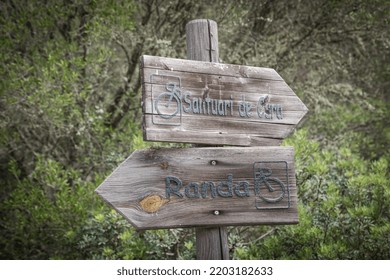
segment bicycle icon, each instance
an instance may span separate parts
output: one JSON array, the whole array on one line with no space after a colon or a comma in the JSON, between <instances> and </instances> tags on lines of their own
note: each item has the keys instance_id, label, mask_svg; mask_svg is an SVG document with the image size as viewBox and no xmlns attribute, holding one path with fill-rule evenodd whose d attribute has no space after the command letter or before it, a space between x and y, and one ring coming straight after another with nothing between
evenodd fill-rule
<instances>
[{"instance_id":1,"label":"bicycle icon","mask_svg":"<svg viewBox=\"0 0 390 280\"><path fill-rule=\"evenodd\" d=\"M152 96L151 100L152 116L152 123L157 125L180 126L182 121L182 104L181 81L180 77L168 75L153 74L150 76L151 90ZM164 87L162 90L162 85Z\"/></svg>"},{"instance_id":2,"label":"bicycle icon","mask_svg":"<svg viewBox=\"0 0 390 280\"><path fill-rule=\"evenodd\" d=\"M267 209L288 208L290 207L290 198L288 186L288 179L287 162L261 162L255 163L254 170L254 186L256 197L256 209L261 210ZM279 178L272 176L273 172L271 168L264 166L266 165L270 165L274 168L280 169L282 166L282 173L279 172L279 176L283 179L283 181ZM275 206L270 206L270 204L279 204L287 195L287 205L285 203ZM265 202L267 206L259 206Z\"/></svg>"},{"instance_id":3,"label":"bicycle icon","mask_svg":"<svg viewBox=\"0 0 390 280\"><path fill-rule=\"evenodd\" d=\"M164 119L170 119L177 115L181 110L181 93L179 88L177 84L173 82L170 82L166 84L166 88L167 92L164 92L159 95L155 101L154 106L155 109L159 116Z\"/></svg>"}]
</instances>

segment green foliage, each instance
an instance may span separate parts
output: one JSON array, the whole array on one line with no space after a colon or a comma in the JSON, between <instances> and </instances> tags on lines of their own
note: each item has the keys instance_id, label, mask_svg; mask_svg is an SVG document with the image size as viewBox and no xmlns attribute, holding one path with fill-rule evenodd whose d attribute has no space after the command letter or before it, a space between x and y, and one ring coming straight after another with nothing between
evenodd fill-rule
<instances>
[{"instance_id":1,"label":"green foliage","mask_svg":"<svg viewBox=\"0 0 390 280\"><path fill-rule=\"evenodd\" d=\"M71 241L76 241L76 251L80 252L78 258L83 259L141 259L146 258L147 244L139 236L129 224L116 213L112 210L99 213L90 219L75 232L72 231L67 233Z\"/></svg>"},{"instance_id":2,"label":"green foliage","mask_svg":"<svg viewBox=\"0 0 390 280\"><path fill-rule=\"evenodd\" d=\"M8 199L2 203L0 209L3 214L1 218L2 230L0 242L5 248L1 252L1 258L30 258L34 259L57 258L72 258L78 255L72 246L68 246L68 235L82 225L90 217L84 206L88 205L97 210L103 208L102 202L96 197L90 195L101 178L96 181L88 182L80 179L80 172L73 169L65 169L59 163L52 160L46 160L38 155L34 171L27 177L18 181ZM16 176L20 173L12 163L9 170Z\"/></svg>"},{"instance_id":3,"label":"green foliage","mask_svg":"<svg viewBox=\"0 0 390 280\"><path fill-rule=\"evenodd\" d=\"M195 259L195 245L194 231L190 229L170 229L168 230L161 230L149 231L145 232L144 237L145 239L151 246L149 250L150 259Z\"/></svg>"},{"instance_id":4,"label":"green foliage","mask_svg":"<svg viewBox=\"0 0 390 280\"><path fill-rule=\"evenodd\" d=\"M288 140L286 144L295 146L296 152L296 164L297 180L299 188L299 216L300 220L299 225L278 227L276 233L269 237L253 242L243 250L238 250L235 254L236 258L285 259L390 259L390 213L388 205L390 205L390 185L388 161L384 157L376 161L369 162L362 159L348 147L320 149L317 141L307 140L307 130L301 130Z\"/></svg>"},{"instance_id":5,"label":"green foliage","mask_svg":"<svg viewBox=\"0 0 390 280\"><path fill-rule=\"evenodd\" d=\"M92 219L90 219L75 232L71 231L66 233L70 240L75 244L75 250L79 253L76 258L85 259L125 259L129 260L138 259L185 259L194 258L193 237L190 230L179 229L163 230L158 230L142 232L136 232L134 228L118 214L114 210L97 213Z\"/></svg>"},{"instance_id":6,"label":"green foliage","mask_svg":"<svg viewBox=\"0 0 390 280\"><path fill-rule=\"evenodd\" d=\"M117 60L115 37L116 32L131 32L134 23L129 19L135 9L131 1L111 1L104 4L97 1L76 1L66 2L50 1L43 4L34 4L29 1L4 1L1 5L1 17L0 72L2 76L0 99L0 172L1 227L0 258L20 259L63 258L81 258L77 251L76 240L68 240L69 232L74 232L91 217L107 208L93 192L101 180L125 158L131 148L132 134L139 129L131 118L135 117L131 113L124 119L132 121L120 129L116 134L110 120L114 114L107 109L110 95L106 93L121 89L130 97L134 95L118 73L125 71L116 67Z\"/></svg>"}]
</instances>

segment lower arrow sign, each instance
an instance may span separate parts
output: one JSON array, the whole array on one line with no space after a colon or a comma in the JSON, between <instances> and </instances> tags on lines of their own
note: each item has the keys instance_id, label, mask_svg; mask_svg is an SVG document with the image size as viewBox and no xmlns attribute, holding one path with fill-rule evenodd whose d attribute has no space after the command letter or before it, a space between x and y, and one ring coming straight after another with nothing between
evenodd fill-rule
<instances>
[{"instance_id":1,"label":"lower arrow sign","mask_svg":"<svg viewBox=\"0 0 390 280\"><path fill-rule=\"evenodd\" d=\"M232 148L223 148L156 149L139 150L130 155L96 190L99 195L132 223L137 229L149 229L199 226L230 225L281 224L292 224L298 222L297 205L297 192L294 167L294 151L292 147L270 147Z\"/></svg>"}]
</instances>

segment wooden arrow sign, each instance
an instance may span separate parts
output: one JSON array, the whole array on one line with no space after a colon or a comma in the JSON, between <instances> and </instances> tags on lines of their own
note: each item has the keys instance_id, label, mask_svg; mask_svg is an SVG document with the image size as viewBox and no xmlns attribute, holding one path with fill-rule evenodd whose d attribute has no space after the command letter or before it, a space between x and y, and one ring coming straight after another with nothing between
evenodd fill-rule
<instances>
[{"instance_id":1,"label":"wooden arrow sign","mask_svg":"<svg viewBox=\"0 0 390 280\"><path fill-rule=\"evenodd\" d=\"M239 146L275 146L280 145L281 141L290 134L308 111L306 107L275 70L268 68L253 67L187 60L148 56L141 56L141 72L143 92L143 117L144 139L151 141L162 141L207 144L219 145L221 144Z\"/></svg>"},{"instance_id":2,"label":"wooden arrow sign","mask_svg":"<svg viewBox=\"0 0 390 280\"><path fill-rule=\"evenodd\" d=\"M292 224L298 222L297 208L297 192L294 167L294 151L292 147L251 147L247 148L202 148L180 149L152 149L136 151L125 161L97 188L96 192L139 229L167 228L196 226L227 225L282 224Z\"/></svg>"}]
</instances>

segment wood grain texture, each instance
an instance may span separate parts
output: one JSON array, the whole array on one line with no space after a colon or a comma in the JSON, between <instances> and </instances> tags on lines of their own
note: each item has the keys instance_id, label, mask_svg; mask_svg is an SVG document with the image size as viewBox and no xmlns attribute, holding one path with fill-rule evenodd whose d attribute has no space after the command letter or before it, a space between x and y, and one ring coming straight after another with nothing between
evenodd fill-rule
<instances>
[{"instance_id":1,"label":"wood grain texture","mask_svg":"<svg viewBox=\"0 0 390 280\"><path fill-rule=\"evenodd\" d=\"M217 24L215 21L202 19L188 22L186 26L186 37L187 59L192 60L212 62L219 62L218 31ZM197 259L229 259L228 234L226 227L209 227L205 228L197 227L195 231L196 233L196 253ZM188 139L188 133L183 139ZM191 74L188 78L192 78ZM215 142L211 142L212 145Z\"/></svg>"},{"instance_id":2,"label":"wood grain texture","mask_svg":"<svg viewBox=\"0 0 390 280\"><path fill-rule=\"evenodd\" d=\"M229 260L229 250L227 236L225 232L226 229L223 227L216 227L214 228L196 228L196 254L198 260ZM220 244L220 246L216 246L216 244Z\"/></svg>"},{"instance_id":3,"label":"wood grain texture","mask_svg":"<svg viewBox=\"0 0 390 280\"><path fill-rule=\"evenodd\" d=\"M202 61L218 62L219 57L218 38L218 32L217 23L212 20L208 20L200 19L198 20L192 20L186 24L186 37L187 55L187 59L191 60Z\"/></svg>"},{"instance_id":4,"label":"wood grain texture","mask_svg":"<svg viewBox=\"0 0 390 280\"><path fill-rule=\"evenodd\" d=\"M143 96L142 102L143 116L144 139L150 141L184 142L189 143L242 146L275 145L289 135L306 114L308 109L274 69L265 68L176 59L150 56L141 56L141 65ZM166 85L176 83L175 91L178 98L173 97L168 101L174 90ZM281 110L278 116L276 110L266 106L280 106ZM245 111L244 105L249 106Z\"/></svg>"},{"instance_id":5,"label":"wood grain texture","mask_svg":"<svg viewBox=\"0 0 390 280\"><path fill-rule=\"evenodd\" d=\"M292 147L255 147L241 148L201 148L179 149L152 149L136 151L113 172L96 190L99 195L121 213L136 227L142 229L188 227L194 226L278 224L292 224L298 222L297 209L297 193L294 166L294 151ZM275 204L266 203L257 197L254 189L255 181L254 174L257 162L268 162L265 167L272 169L272 178L278 178L288 185L290 204L287 209L287 196L281 201ZM228 182L229 175L233 176L231 180L233 188L243 181L247 182L249 196L238 196L234 190L232 197L224 197L217 195L213 198L209 188L205 196L191 197L195 192L194 188L188 187L192 182L199 185L199 193L202 182L214 182L215 186L220 182ZM179 190L183 197L173 194L167 197L167 177L174 177L180 179L182 184ZM277 191L271 194L264 185L261 189L261 195L276 195ZM279 161L286 162L288 169L288 176L283 165L279 165ZM256 209L257 202L260 207L276 207L273 209ZM158 205L154 204L148 197L157 201ZM227 191L226 185L220 190ZM187 187L190 197L185 194ZM219 211L219 215L215 215L215 210ZM177 184L170 184L173 189ZM241 193L245 189L242 184Z\"/></svg>"}]
</instances>

